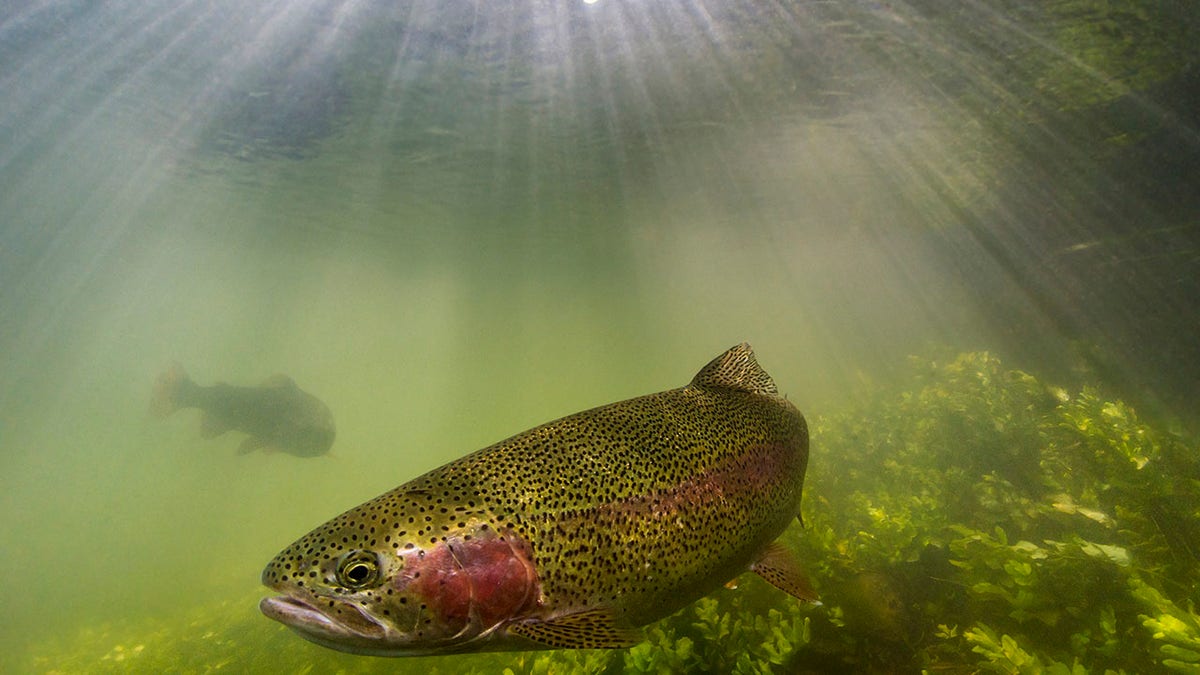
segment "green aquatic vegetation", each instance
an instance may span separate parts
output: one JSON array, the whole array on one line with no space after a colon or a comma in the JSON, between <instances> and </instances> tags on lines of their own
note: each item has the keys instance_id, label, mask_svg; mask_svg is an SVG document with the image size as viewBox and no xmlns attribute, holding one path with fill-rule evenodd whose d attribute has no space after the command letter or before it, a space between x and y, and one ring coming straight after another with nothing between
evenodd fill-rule
<instances>
[{"instance_id":1,"label":"green aquatic vegetation","mask_svg":"<svg viewBox=\"0 0 1200 675\"><path fill-rule=\"evenodd\" d=\"M944 362L914 361L914 386L902 392L882 392L857 410L816 420L805 515L811 526L800 533L799 544L813 563L826 605L816 609L813 626L839 630L839 640L885 653L864 665L885 671L885 664L907 663L911 669L954 669L1002 672L1135 672L1194 666L1198 651L1185 630L1146 632L1146 626L1194 626L1177 603L1194 601L1198 589L1197 524L1200 520L1200 469L1195 446L1140 420L1133 408L1088 386L1075 395L1022 372L1007 370L989 353L969 353ZM841 620L851 607L874 614L857 622ZM861 596L883 596L883 588L894 600L873 608ZM830 644L833 638L814 628L814 645ZM866 575L872 582L864 587L846 582ZM908 626L880 636L878 626Z\"/></svg>"},{"instance_id":2,"label":"green aquatic vegetation","mask_svg":"<svg viewBox=\"0 0 1200 675\"><path fill-rule=\"evenodd\" d=\"M1132 579L1130 588L1132 595L1143 604L1148 613L1139 614L1143 626L1151 632L1151 637L1158 645L1157 655L1162 666L1170 670L1185 673L1200 673L1200 617L1190 603L1188 609L1183 609L1165 597L1155 588L1137 579Z\"/></svg>"},{"instance_id":3,"label":"green aquatic vegetation","mask_svg":"<svg viewBox=\"0 0 1200 675\"><path fill-rule=\"evenodd\" d=\"M980 351L937 361L913 360L910 384L900 390L880 390L855 409L836 415L810 416L813 450L803 506L805 523L784 533L784 544L801 552L822 597L822 605L801 605L751 575L646 628L646 640L629 650L508 653L389 659L349 656L311 645L258 615L255 593L202 607L173 619L94 627L82 634L35 646L29 670L36 672L398 672L448 673L905 672L1085 673L1200 672L1200 555L1200 467L1196 445L1140 419L1133 408L1091 386L1074 393L1004 367L995 356Z\"/></svg>"},{"instance_id":4,"label":"green aquatic vegetation","mask_svg":"<svg viewBox=\"0 0 1200 675\"><path fill-rule=\"evenodd\" d=\"M628 650L623 663L623 672L672 673L695 671L739 673L757 673L786 672L791 659L810 641L810 623L803 608L793 602L784 601L774 608L767 598L776 591L760 588L758 582L743 595L738 591L723 591L703 599L672 617L649 628L647 632L648 640Z\"/></svg>"},{"instance_id":5,"label":"green aquatic vegetation","mask_svg":"<svg viewBox=\"0 0 1200 675\"><path fill-rule=\"evenodd\" d=\"M1089 671L1076 661L1069 666L1061 662L1051 660L1047 662L1023 649L1014 638L1008 635L997 636L995 632L984 624L980 623L973 629L963 635L972 646L972 651L985 657L986 661L980 664L982 670L1006 674L1039 675L1088 675Z\"/></svg>"},{"instance_id":6,"label":"green aquatic vegetation","mask_svg":"<svg viewBox=\"0 0 1200 675\"><path fill-rule=\"evenodd\" d=\"M1132 89L1146 88L1178 71L1189 40L1187 25L1172 17L1166 5L1146 0L1129 0L1117 3L1100 0L1056 0L1045 5L1048 25L1054 27L1048 36L1068 59L1028 55L1026 59L1032 67L1037 61L1041 68L1035 85L1039 91L1054 96L1064 108L1070 109L1099 104L1118 98ZM1108 76L1101 78L1081 75L1080 65Z\"/></svg>"}]
</instances>

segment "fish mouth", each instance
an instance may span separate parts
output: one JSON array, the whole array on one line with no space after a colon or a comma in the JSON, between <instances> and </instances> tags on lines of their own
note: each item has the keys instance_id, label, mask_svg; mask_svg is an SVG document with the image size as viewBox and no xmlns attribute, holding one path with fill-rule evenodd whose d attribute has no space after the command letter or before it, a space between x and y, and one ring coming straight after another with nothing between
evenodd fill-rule
<instances>
[{"instance_id":1,"label":"fish mouth","mask_svg":"<svg viewBox=\"0 0 1200 675\"><path fill-rule=\"evenodd\" d=\"M265 616L286 625L304 638L330 648L355 653L377 653L388 630L353 604L335 599L320 600L301 598L293 595L262 598L259 608ZM318 606L317 601L327 607Z\"/></svg>"}]
</instances>

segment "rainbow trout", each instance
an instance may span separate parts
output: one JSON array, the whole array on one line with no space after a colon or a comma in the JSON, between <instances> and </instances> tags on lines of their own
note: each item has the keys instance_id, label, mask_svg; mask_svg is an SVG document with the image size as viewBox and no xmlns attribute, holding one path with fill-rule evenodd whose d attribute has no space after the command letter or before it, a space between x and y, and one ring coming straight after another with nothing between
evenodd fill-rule
<instances>
[{"instance_id":1,"label":"rainbow trout","mask_svg":"<svg viewBox=\"0 0 1200 675\"><path fill-rule=\"evenodd\" d=\"M637 628L672 613L750 570L802 601L817 598L791 554L774 541L798 515L808 452L808 432L802 413L780 395L745 343L712 360L687 386L599 407L547 423L447 464L326 522L278 554L263 571L262 583L282 595L262 599L260 610L315 643L346 652L390 656L515 649L630 647L641 639Z\"/></svg>"},{"instance_id":2,"label":"rainbow trout","mask_svg":"<svg viewBox=\"0 0 1200 675\"><path fill-rule=\"evenodd\" d=\"M151 415L165 417L182 408L197 408L201 410L201 437L212 438L233 430L248 434L239 447L238 454L246 454L260 448L267 452L279 451L301 457L315 457L327 453L334 442L336 431L333 416L326 404L298 387L290 377L280 374L271 376L258 387L243 387L219 383L204 387L193 382L178 363L173 363L158 377L150 405Z\"/></svg>"}]
</instances>

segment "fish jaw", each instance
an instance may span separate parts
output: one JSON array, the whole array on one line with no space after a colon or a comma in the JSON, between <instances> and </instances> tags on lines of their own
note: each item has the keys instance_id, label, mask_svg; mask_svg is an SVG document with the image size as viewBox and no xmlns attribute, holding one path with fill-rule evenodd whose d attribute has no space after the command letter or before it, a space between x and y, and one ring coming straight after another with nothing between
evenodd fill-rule
<instances>
[{"instance_id":1,"label":"fish jaw","mask_svg":"<svg viewBox=\"0 0 1200 675\"><path fill-rule=\"evenodd\" d=\"M387 652L380 646L388 643L385 638L389 629L361 611L351 603L335 600L326 602L328 609L336 609L336 615L349 618L334 619L328 611L316 607L316 599L303 599L294 595L264 598L260 603L260 610L268 617L286 625L302 637L317 644L330 648L357 654L376 655Z\"/></svg>"},{"instance_id":2,"label":"fish jaw","mask_svg":"<svg viewBox=\"0 0 1200 675\"><path fill-rule=\"evenodd\" d=\"M328 648L354 654L378 656L416 656L461 651L457 644L470 637L471 626L447 625L440 622L425 626L430 635L423 638L415 636L413 631L400 625L413 626L420 621L420 614L388 617L375 615L361 607L354 596L344 599L323 593L316 594L289 584L278 584L270 587L282 595L264 598L260 602L260 610L266 616L282 623L307 640Z\"/></svg>"}]
</instances>

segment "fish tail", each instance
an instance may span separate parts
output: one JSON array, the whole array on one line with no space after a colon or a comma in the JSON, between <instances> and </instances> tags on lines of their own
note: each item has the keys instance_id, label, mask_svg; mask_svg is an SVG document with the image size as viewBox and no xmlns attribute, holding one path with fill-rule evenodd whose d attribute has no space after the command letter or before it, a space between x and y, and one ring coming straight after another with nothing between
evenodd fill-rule
<instances>
[{"instance_id":1,"label":"fish tail","mask_svg":"<svg viewBox=\"0 0 1200 675\"><path fill-rule=\"evenodd\" d=\"M182 407L188 407L183 400L183 392L193 384L179 362L172 362L156 381L149 408L151 414L158 417L166 417Z\"/></svg>"}]
</instances>

